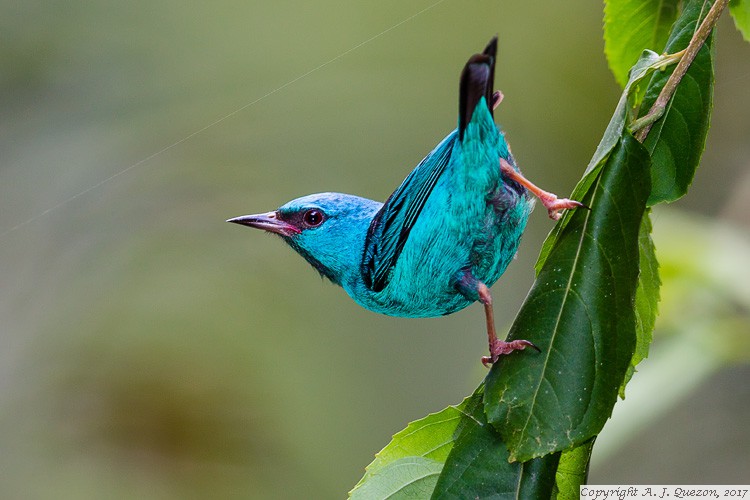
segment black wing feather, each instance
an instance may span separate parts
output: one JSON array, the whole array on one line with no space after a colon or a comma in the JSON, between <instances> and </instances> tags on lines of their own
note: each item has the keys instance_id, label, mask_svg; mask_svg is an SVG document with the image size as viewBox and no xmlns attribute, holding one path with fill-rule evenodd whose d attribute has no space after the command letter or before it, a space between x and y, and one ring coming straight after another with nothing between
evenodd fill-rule
<instances>
[{"instance_id":1,"label":"black wing feather","mask_svg":"<svg viewBox=\"0 0 750 500\"><path fill-rule=\"evenodd\" d=\"M449 162L457 134L452 133L413 170L400 186L388 199L374 218L368 230L362 267L365 283L372 291L379 292L388 284L390 274L426 201Z\"/></svg>"}]
</instances>

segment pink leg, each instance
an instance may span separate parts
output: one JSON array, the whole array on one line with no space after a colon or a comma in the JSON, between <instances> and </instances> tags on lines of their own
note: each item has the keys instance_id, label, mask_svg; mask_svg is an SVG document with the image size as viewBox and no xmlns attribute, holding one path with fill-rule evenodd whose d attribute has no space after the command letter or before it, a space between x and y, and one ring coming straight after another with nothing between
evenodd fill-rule
<instances>
[{"instance_id":1,"label":"pink leg","mask_svg":"<svg viewBox=\"0 0 750 500\"><path fill-rule=\"evenodd\" d=\"M490 356L484 356L480 359L486 368L497 361L501 355L506 355L516 350L522 350L527 347L531 347L541 352L539 348L528 340L516 340L509 342L498 340L495 329L491 294L488 288L485 284L480 282L478 288L479 300L484 305L485 311L489 346Z\"/></svg>"},{"instance_id":2,"label":"pink leg","mask_svg":"<svg viewBox=\"0 0 750 500\"><path fill-rule=\"evenodd\" d=\"M544 207L548 210L548 214L551 219L557 220L561 217L560 210L567 209L572 209L580 207L589 208L585 205L577 201L565 198L561 199L554 194L543 190L525 178L521 173L517 171L504 159L500 157L500 167L502 172L508 177L522 185L540 199Z\"/></svg>"}]
</instances>

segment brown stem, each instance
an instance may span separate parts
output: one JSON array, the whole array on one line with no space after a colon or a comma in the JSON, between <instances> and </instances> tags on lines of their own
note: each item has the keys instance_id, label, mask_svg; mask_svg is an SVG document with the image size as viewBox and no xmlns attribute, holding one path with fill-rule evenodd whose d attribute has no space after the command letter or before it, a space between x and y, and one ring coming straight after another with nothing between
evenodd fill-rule
<instances>
[{"instance_id":1,"label":"brown stem","mask_svg":"<svg viewBox=\"0 0 750 500\"><path fill-rule=\"evenodd\" d=\"M654 120L644 120L645 125L636 132L635 137L640 143L644 142L653 124L664 112L678 85L692 63L698 52L711 32L723 11L730 0L716 0L699 27L693 35L682 57L650 109L644 117L654 117Z\"/></svg>"}]
</instances>

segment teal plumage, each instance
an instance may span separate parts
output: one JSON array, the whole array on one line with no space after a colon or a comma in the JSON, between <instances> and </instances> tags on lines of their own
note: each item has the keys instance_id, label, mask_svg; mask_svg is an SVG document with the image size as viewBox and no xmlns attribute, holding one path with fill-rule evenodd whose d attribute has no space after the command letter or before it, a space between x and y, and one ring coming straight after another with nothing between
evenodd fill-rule
<instances>
[{"instance_id":1,"label":"teal plumage","mask_svg":"<svg viewBox=\"0 0 750 500\"><path fill-rule=\"evenodd\" d=\"M375 312L402 317L427 317L451 314L479 300L485 305L491 355L482 361L494 362L498 356L533 344L526 341L503 342L496 339L488 287L497 281L515 255L533 205L529 189L539 196L554 218L560 209L580 206L577 202L562 200L533 186L520 173L503 134L494 123L493 111L503 95L492 91L497 42L494 37L482 54L472 55L461 74L458 127L434 148L384 203L342 193L319 193L296 199L269 213L237 217L228 221L277 233L324 276L342 287L360 305Z\"/></svg>"},{"instance_id":2,"label":"teal plumage","mask_svg":"<svg viewBox=\"0 0 750 500\"><path fill-rule=\"evenodd\" d=\"M410 232L382 290L369 288L364 280L352 280L352 289L345 288L352 298L366 308L386 314L410 317L426 317L450 314L468 306L479 298L474 291L460 289L466 271L490 287L500 277L515 254L533 204L523 189L504 180L498 167L498 156L510 158L506 142L495 125L483 97L477 107L461 141L457 139L458 131L452 132L425 160L419 168L434 169L433 160L450 148L450 155L444 170L426 200ZM410 183L399 189L414 188Z\"/></svg>"}]
</instances>

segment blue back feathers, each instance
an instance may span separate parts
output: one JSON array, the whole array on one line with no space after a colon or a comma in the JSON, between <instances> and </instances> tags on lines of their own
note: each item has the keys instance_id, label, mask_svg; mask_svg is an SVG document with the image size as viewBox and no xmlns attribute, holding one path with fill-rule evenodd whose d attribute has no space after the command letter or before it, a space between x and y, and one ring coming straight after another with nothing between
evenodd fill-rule
<instances>
[{"instance_id":1,"label":"blue back feathers","mask_svg":"<svg viewBox=\"0 0 750 500\"><path fill-rule=\"evenodd\" d=\"M471 57L463 69L460 80L458 129L447 136L407 177L401 185L388 199L373 220L367 234L362 265L362 273L366 286L374 292L381 292L388 283L390 274L398 259L411 230L427 200L449 163L457 141L461 141L478 105L486 107L492 118L492 97L497 46L497 37L493 37L482 54L477 54Z\"/></svg>"},{"instance_id":2,"label":"blue back feathers","mask_svg":"<svg viewBox=\"0 0 750 500\"><path fill-rule=\"evenodd\" d=\"M395 265L412 228L422 210L426 201L449 162L457 135L455 130L439 144L407 177L398 189L388 198L383 207L376 215L368 229L362 265L362 274L366 286L375 292L379 292L387 285L390 272Z\"/></svg>"}]
</instances>

